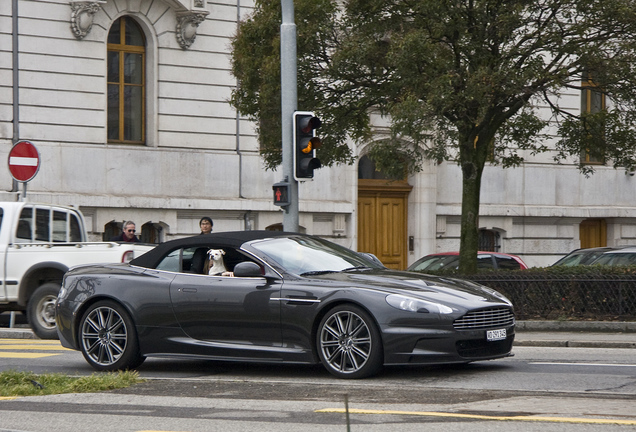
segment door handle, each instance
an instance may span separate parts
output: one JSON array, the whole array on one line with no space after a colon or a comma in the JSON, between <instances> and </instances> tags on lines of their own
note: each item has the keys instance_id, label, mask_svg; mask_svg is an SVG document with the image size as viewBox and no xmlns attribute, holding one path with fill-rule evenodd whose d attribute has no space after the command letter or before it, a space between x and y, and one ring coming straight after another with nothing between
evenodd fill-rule
<instances>
[{"instance_id":1,"label":"door handle","mask_svg":"<svg viewBox=\"0 0 636 432\"><path fill-rule=\"evenodd\" d=\"M179 290L185 293L196 293L197 291L197 289L195 288L182 288Z\"/></svg>"}]
</instances>

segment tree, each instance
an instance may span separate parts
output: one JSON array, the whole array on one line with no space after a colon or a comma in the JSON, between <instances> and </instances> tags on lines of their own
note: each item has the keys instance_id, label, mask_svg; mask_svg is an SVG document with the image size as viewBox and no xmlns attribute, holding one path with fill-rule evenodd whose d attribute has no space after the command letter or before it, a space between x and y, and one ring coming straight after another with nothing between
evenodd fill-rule
<instances>
[{"instance_id":1,"label":"tree","mask_svg":"<svg viewBox=\"0 0 636 432\"><path fill-rule=\"evenodd\" d=\"M368 139L372 130L368 113L375 111L391 119L391 133L374 144L370 156L382 170L398 177L418 171L423 159L448 160L458 163L462 172L462 198L460 270L468 273L476 268L481 177L487 163L515 168L529 156L547 150L549 139L556 152L555 161L581 160L581 155L591 154L597 159L631 170L636 166L636 4L634 0L371 0L328 1L296 0L299 49L299 106L304 109L308 100L315 111L332 123L320 157L327 163L350 162L350 154L343 149L345 133L354 140ZM280 6L271 1L257 1L254 16L241 26L234 42L233 71L240 81L231 103L259 122L261 144L271 168L275 162L268 153L279 145L280 129L276 138L265 136L264 125L277 122L273 106L281 103L274 83L280 83L280 70L276 72ZM588 89L611 102L597 110L573 112L559 106L563 91ZM593 171L590 166L578 161L579 170L588 175ZM268 45L267 55L252 48Z\"/></svg>"},{"instance_id":2,"label":"tree","mask_svg":"<svg viewBox=\"0 0 636 432\"><path fill-rule=\"evenodd\" d=\"M239 81L239 85L232 93L230 103L256 123L262 155L267 169L275 169L282 161L281 136L281 102L280 45L281 5L279 0L271 1L256 0L254 15L243 22L233 40L232 71ZM298 97L298 106L300 110L319 112L323 125L319 133L325 142L320 151L320 158L323 165L329 166L335 163L353 163L352 151L347 144L347 135L352 133L357 136L368 127L365 113L353 107L331 106L324 89L325 65L330 63L330 53L334 48L338 22L336 18L338 9L332 0L301 1L295 0L298 59L297 63ZM350 119L344 119L352 114L358 117L356 126L352 128Z\"/></svg>"}]
</instances>

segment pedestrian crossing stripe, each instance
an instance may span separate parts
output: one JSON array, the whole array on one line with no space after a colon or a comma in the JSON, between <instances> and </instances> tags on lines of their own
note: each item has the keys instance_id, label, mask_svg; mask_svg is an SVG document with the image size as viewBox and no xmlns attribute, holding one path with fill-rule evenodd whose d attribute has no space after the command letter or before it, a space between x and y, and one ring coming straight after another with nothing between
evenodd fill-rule
<instances>
[{"instance_id":1,"label":"pedestrian crossing stripe","mask_svg":"<svg viewBox=\"0 0 636 432\"><path fill-rule=\"evenodd\" d=\"M58 340L35 340L13 339L0 339L0 358L17 358L34 359L54 356L59 355L59 353L51 352L37 352L40 351L72 351L61 346ZM29 351L27 352L19 352L16 350L23 351Z\"/></svg>"},{"instance_id":2,"label":"pedestrian crossing stripe","mask_svg":"<svg viewBox=\"0 0 636 432\"><path fill-rule=\"evenodd\" d=\"M34 340L26 339L19 339L3 338L5 339L0 338L0 344L19 344L40 345L44 345L61 346L59 340L48 340L32 339Z\"/></svg>"},{"instance_id":3,"label":"pedestrian crossing stripe","mask_svg":"<svg viewBox=\"0 0 636 432\"><path fill-rule=\"evenodd\" d=\"M14 352L0 352L0 358L25 358L32 359L41 358L59 355L55 353L34 353Z\"/></svg>"},{"instance_id":4,"label":"pedestrian crossing stripe","mask_svg":"<svg viewBox=\"0 0 636 432\"><path fill-rule=\"evenodd\" d=\"M7 350L5 349L14 350L53 350L51 351L59 350L72 351L72 350L65 348L60 345L53 345L49 346L43 345L19 344L4 344L0 341L0 350Z\"/></svg>"}]
</instances>

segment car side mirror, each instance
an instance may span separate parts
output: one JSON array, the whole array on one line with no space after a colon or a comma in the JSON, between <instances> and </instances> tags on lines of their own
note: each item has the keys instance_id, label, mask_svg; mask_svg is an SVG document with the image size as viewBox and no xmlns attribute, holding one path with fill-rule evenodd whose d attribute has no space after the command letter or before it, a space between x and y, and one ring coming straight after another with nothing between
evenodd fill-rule
<instances>
[{"instance_id":1,"label":"car side mirror","mask_svg":"<svg viewBox=\"0 0 636 432\"><path fill-rule=\"evenodd\" d=\"M260 266L254 262L248 261L246 262L241 262L235 265L233 271L235 277L264 277Z\"/></svg>"}]
</instances>

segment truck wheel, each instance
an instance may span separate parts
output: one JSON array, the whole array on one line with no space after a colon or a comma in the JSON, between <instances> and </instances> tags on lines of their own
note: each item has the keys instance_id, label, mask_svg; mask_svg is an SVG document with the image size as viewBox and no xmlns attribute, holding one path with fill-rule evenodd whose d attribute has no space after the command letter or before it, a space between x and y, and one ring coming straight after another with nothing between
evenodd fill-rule
<instances>
[{"instance_id":1,"label":"truck wheel","mask_svg":"<svg viewBox=\"0 0 636 432\"><path fill-rule=\"evenodd\" d=\"M29 324L34 333L42 339L58 339L55 320L55 304L60 288L60 284L52 282L48 282L40 286L33 294L28 302L27 311L27 316Z\"/></svg>"}]
</instances>

